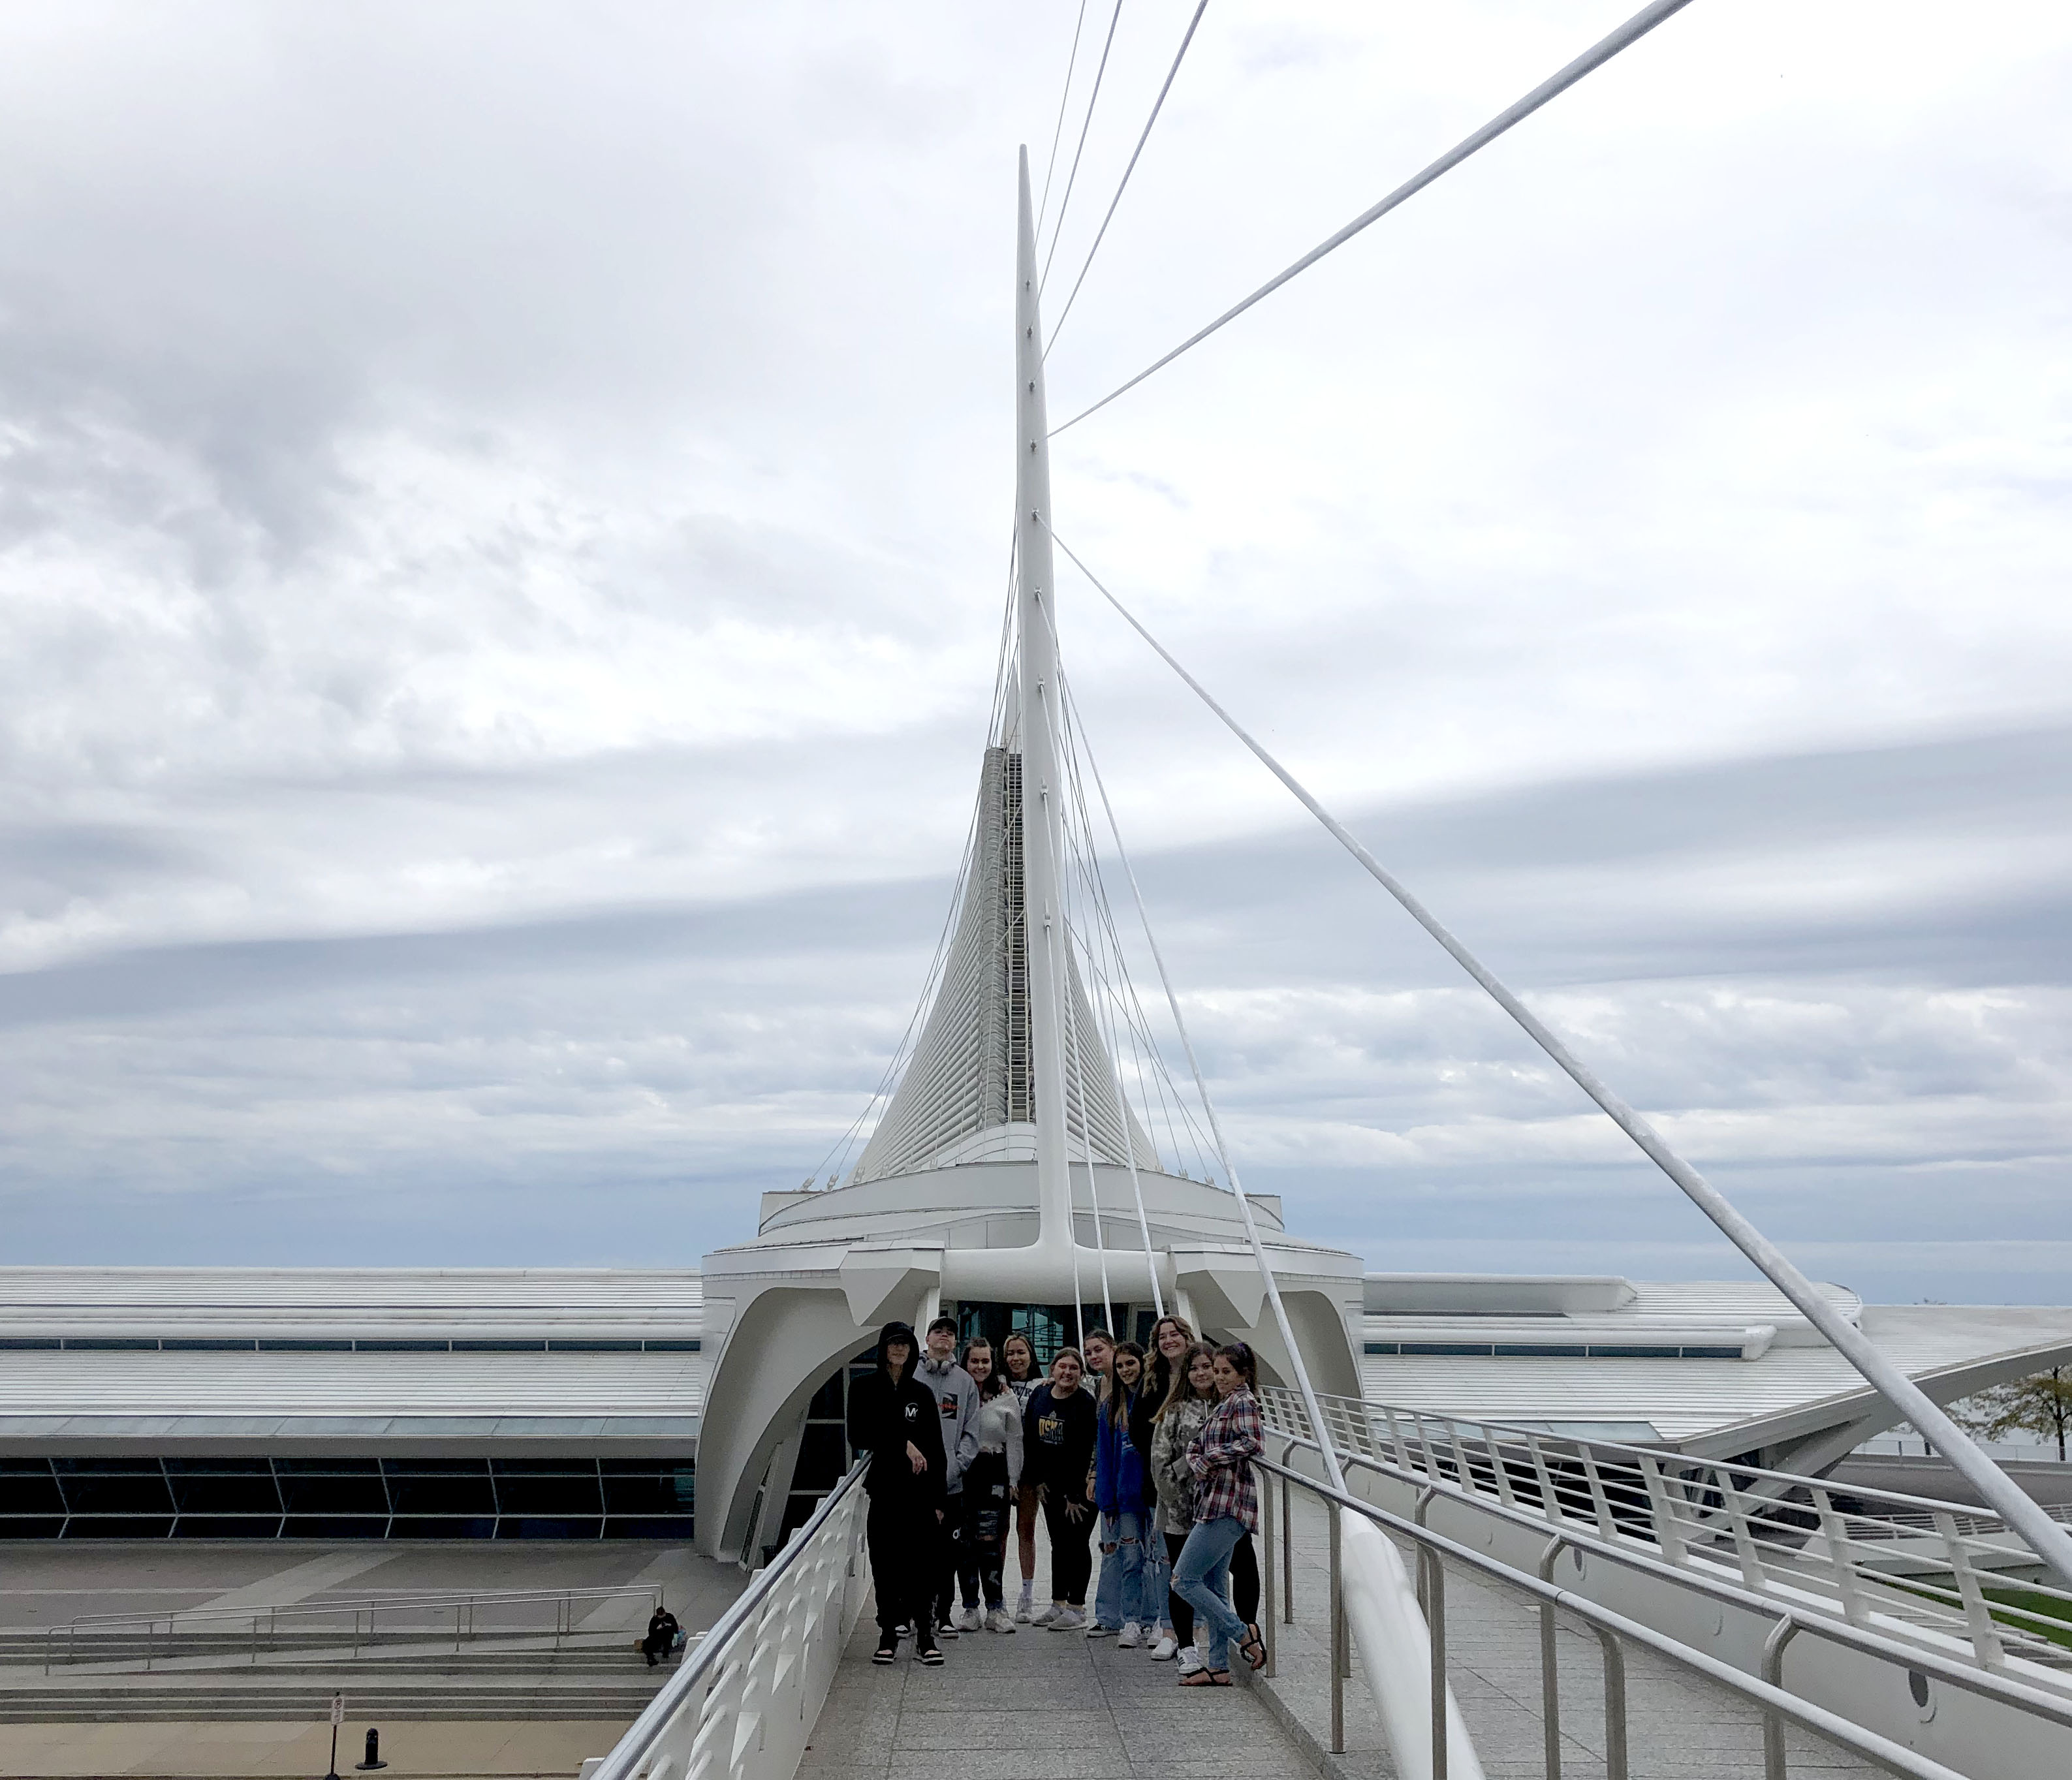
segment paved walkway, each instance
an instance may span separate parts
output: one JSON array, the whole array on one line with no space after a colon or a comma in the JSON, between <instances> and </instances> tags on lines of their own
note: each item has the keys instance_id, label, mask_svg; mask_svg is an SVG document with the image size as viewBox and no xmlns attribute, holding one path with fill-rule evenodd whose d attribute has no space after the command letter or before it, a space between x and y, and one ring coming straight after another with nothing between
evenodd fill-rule
<instances>
[{"instance_id":1,"label":"paved walkway","mask_svg":"<svg viewBox=\"0 0 2072 1780\"><path fill-rule=\"evenodd\" d=\"M1153 1663L1142 1650L1120 1651L1113 1641L1023 1626L1013 1635L980 1633L944 1641L945 1665L935 1670L914 1662L908 1639L896 1666L881 1669L870 1662L878 1634L867 1612L847 1648L798 1780L1227 1780L1250 1773L1285 1780L1314 1780L1314 1768L1259 1697L1245 1689L1181 1689L1172 1663Z\"/></svg>"}]
</instances>

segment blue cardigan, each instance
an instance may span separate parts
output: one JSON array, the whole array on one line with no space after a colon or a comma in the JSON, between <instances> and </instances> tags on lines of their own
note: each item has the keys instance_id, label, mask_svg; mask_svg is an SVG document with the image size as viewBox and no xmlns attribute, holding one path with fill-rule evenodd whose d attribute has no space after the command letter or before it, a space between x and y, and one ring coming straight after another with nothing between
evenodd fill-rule
<instances>
[{"instance_id":1,"label":"blue cardigan","mask_svg":"<svg viewBox=\"0 0 2072 1780\"><path fill-rule=\"evenodd\" d=\"M1129 1392L1124 1394L1124 1415L1119 1427L1104 1404L1100 1412L1096 1450L1096 1492L1098 1511L1106 1515L1141 1511L1154 1498L1152 1484L1142 1455L1132 1439L1128 1425L1128 1408L1133 1407L1137 1392Z\"/></svg>"}]
</instances>

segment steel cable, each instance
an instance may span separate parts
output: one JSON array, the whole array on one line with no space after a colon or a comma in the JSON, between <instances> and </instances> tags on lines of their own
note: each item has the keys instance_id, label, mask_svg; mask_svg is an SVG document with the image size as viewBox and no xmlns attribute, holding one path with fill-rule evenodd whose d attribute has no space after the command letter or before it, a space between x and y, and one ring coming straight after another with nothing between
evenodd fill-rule
<instances>
[{"instance_id":1,"label":"steel cable","mask_svg":"<svg viewBox=\"0 0 2072 1780\"><path fill-rule=\"evenodd\" d=\"M1170 69L1075 284L1052 327L1042 354L1046 360L1083 285L1128 183L1209 1L1199 1Z\"/></svg>"},{"instance_id":2,"label":"steel cable","mask_svg":"<svg viewBox=\"0 0 2072 1780\"><path fill-rule=\"evenodd\" d=\"M1653 3L1497 117L1191 337L1100 400L1051 430L1051 438L1077 424L1140 384L1502 134L1690 3L1690 0L1653 0Z\"/></svg>"},{"instance_id":3,"label":"steel cable","mask_svg":"<svg viewBox=\"0 0 2072 1780\"><path fill-rule=\"evenodd\" d=\"M1868 1384L1900 1411L2062 1580L2072 1585L2072 1535L2031 1500L1906 1373L1823 1298L1807 1276L1704 1178L1676 1155L1651 1123L1596 1075L1536 1016L1314 798L1311 792L1227 711L1046 524L1052 540L1113 608L1235 736L1388 893L1424 929L1858 1371Z\"/></svg>"}]
</instances>

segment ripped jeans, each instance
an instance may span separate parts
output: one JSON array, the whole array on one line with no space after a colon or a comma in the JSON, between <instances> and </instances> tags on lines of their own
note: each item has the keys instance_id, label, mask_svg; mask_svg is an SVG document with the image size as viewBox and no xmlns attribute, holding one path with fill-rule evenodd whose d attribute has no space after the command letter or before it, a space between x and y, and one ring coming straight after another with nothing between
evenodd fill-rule
<instances>
[{"instance_id":1,"label":"ripped jeans","mask_svg":"<svg viewBox=\"0 0 2072 1780\"><path fill-rule=\"evenodd\" d=\"M1114 1630L1131 1622L1148 1627L1160 1621L1165 1590L1161 1565L1146 1542L1154 1537L1150 1511L1129 1511L1101 1517L1100 1541L1104 1546L1113 1544L1115 1550L1104 1552L1096 1601L1095 1622Z\"/></svg>"}]
</instances>

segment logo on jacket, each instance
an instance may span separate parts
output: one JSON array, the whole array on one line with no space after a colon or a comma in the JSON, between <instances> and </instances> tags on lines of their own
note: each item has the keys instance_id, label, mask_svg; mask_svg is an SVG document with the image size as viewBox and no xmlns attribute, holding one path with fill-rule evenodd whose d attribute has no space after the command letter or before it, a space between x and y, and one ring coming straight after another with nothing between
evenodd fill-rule
<instances>
[{"instance_id":1,"label":"logo on jacket","mask_svg":"<svg viewBox=\"0 0 2072 1780\"><path fill-rule=\"evenodd\" d=\"M955 1392L944 1394L939 1400L939 1407L944 1419L956 1420L959 1412L959 1400Z\"/></svg>"},{"instance_id":2,"label":"logo on jacket","mask_svg":"<svg viewBox=\"0 0 2072 1780\"><path fill-rule=\"evenodd\" d=\"M903 1416L907 1422L911 1423L918 1419L919 1405L909 1400L902 1405Z\"/></svg>"}]
</instances>

